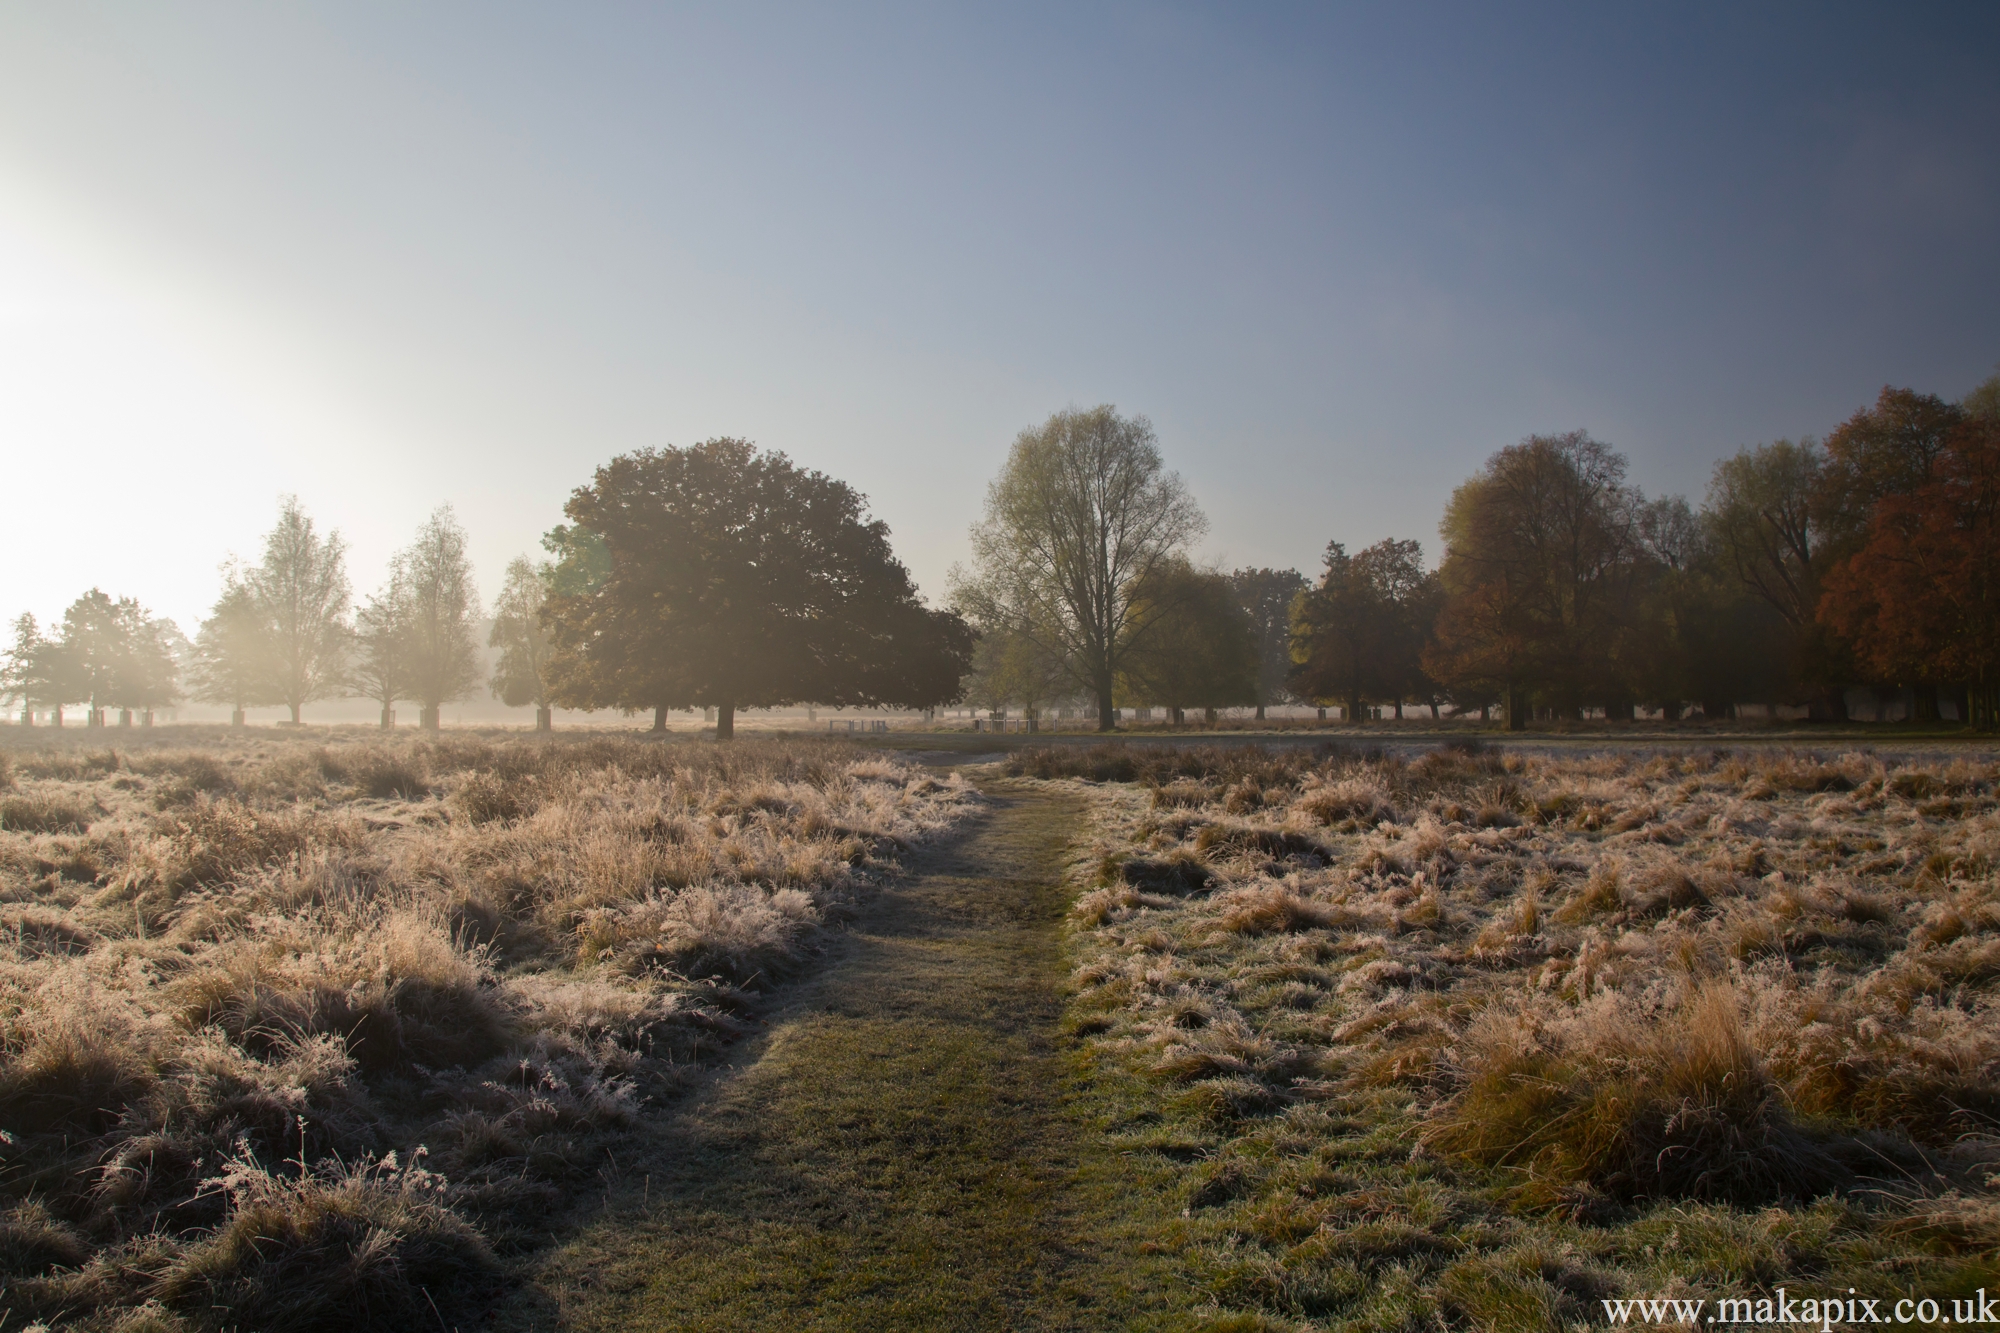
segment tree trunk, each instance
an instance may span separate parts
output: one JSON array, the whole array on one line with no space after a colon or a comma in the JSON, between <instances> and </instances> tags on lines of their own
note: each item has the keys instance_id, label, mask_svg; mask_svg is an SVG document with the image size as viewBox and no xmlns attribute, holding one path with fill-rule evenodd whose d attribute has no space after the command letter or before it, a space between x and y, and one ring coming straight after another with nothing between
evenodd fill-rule
<instances>
[{"instance_id":1,"label":"tree trunk","mask_svg":"<svg viewBox=\"0 0 2000 1333\"><path fill-rule=\"evenodd\" d=\"M1256 706L1255 720L1260 721L1266 720L1265 705L1261 703Z\"/></svg>"},{"instance_id":2,"label":"tree trunk","mask_svg":"<svg viewBox=\"0 0 2000 1333\"><path fill-rule=\"evenodd\" d=\"M1399 694L1394 703L1394 719L1400 722L1404 720L1403 705L1402 697Z\"/></svg>"},{"instance_id":3,"label":"tree trunk","mask_svg":"<svg viewBox=\"0 0 2000 1333\"><path fill-rule=\"evenodd\" d=\"M56 728L60 729L63 725L63 707L59 704L52 709L52 725Z\"/></svg>"},{"instance_id":4,"label":"tree trunk","mask_svg":"<svg viewBox=\"0 0 2000 1333\"><path fill-rule=\"evenodd\" d=\"M301 725L302 704L296 702L289 704L292 725Z\"/></svg>"},{"instance_id":5,"label":"tree trunk","mask_svg":"<svg viewBox=\"0 0 2000 1333\"><path fill-rule=\"evenodd\" d=\"M1525 731L1528 723L1525 692L1511 685L1506 692L1506 728L1510 731Z\"/></svg>"},{"instance_id":6,"label":"tree trunk","mask_svg":"<svg viewBox=\"0 0 2000 1333\"><path fill-rule=\"evenodd\" d=\"M1965 684L1956 684L1946 687L1947 698L1953 705L1957 721L1962 727L1970 722L1970 690Z\"/></svg>"},{"instance_id":7,"label":"tree trunk","mask_svg":"<svg viewBox=\"0 0 2000 1333\"><path fill-rule=\"evenodd\" d=\"M1933 724L1939 720L1937 690L1935 686L1921 684L1913 688L1911 718L1917 722Z\"/></svg>"},{"instance_id":8,"label":"tree trunk","mask_svg":"<svg viewBox=\"0 0 2000 1333\"><path fill-rule=\"evenodd\" d=\"M1098 732L1109 732L1116 728L1116 718L1113 703L1113 693L1111 681L1108 674L1097 683L1096 691L1098 710Z\"/></svg>"},{"instance_id":9,"label":"tree trunk","mask_svg":"<svg viewBox=\"0 0 2000 1333\"><path fill-rule=\"evenodd\" d=\"M435 732L440 729L441 715L441 705L431 705L423 708L420 717L420 727L424 730Z\"/></svg>"},{"instance_id":10,"label":"tree trunk","mask_svg":"<svg viewBox=\"0 0 2000 1333\"><path fill-rule=\"evenodd\" d=\"M1363 720L1360 696L1357 691L1350 691L1346 697L1344 704L1344 720L1350 723L1354 723Z\"/></svg>"},{"instance_id":11,"label":"tree trunk","mask_svg":"<svg viewBox=\"0 0 2000 1333\"><path fill-rule=\"evenodd\" d=\"M663 706L655 706L651 731L655 733L664 733L667 729L666 720L668 709Z\"/></svg>"},{"instance_id":12,"label":"tree trunk","mask_svg":"<svg viewBox=\"0 0 2000 1333\"><path fill-rule=\"evenodd\" d=\"M546 706L537 707L535 730L539 732L552 732L552 709Z\"/></svg>"},{"instance_id":13,"label":"tree trunk","mask_svg":"<svg viewBox=\"0 0 2000 1333\"><path fill-rule=\"evenodd\" d=\"M1702 701L1701 706L1705 719L1709 721L1719 721L1728 719L1733 710L1729 703L1713 699Z\"/></svg>"},{"instance_id":14,"label":"tree trunk","mask_svg":"<svg viewBox=\"0 0 2000 1333\"><path fill-rule=\"evenodd\" d=\"M120 713L119 727L122 729L129 729L133 724L133 717L131 709L121 708Z\"/></svg>"},{"instance_id":15,"label":"tree trunk","mask_svg":"<svg viewBox=\"0 0 2000 1333\"><path fill-rule=\"evenodd\" d=\"M232 710L231 727L239 729L246 726L246 713L243 708L239 707Z\"/></svg>"},{"instance_id":16,"label":"tree trunk","mask_svg":"<svg viewBox=\"0 0 2000 1333\"><path fill-rule=\"evenodd\" d=\"M379 726L381 730L389 730L393 727L392 709L385 704L380 711Z\"/></svg>"},{"instance_id":17,"label":"tree trunk","mask_svg":"<svg viewBox=\"0 0 2000 1333\"><path fill-rule=\"evenodd\" d=\"M716 706L716 740L721 741L733 740L735 706L733 702L724 702Z\"/></svg>"},{"instance_id":18,"label":"tree trunk","mask_svg":"<svg viewBox=\"0 0 2000 1333\"><path fill-rule=\"evenodd\" d=\"M21 717L21 726L32 729L35 725L33 707L24 707Z\"/></svg>"}]
</instances>

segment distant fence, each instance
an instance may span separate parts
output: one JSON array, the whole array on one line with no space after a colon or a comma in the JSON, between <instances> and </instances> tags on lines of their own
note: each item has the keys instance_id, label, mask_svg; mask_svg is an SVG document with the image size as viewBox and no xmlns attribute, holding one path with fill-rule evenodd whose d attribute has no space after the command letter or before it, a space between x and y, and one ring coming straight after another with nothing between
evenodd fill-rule
<instances>
[{"instance_id":1,"label":"distant fence","mask_svg":"<svg viewBox=\"0 0 2000 1333\"><path fill-rule=\"evenodd\" d=\"M891 729L888 720L864 720L828 720L828 732L886 732Z\"/></svg>"}]
</instances>

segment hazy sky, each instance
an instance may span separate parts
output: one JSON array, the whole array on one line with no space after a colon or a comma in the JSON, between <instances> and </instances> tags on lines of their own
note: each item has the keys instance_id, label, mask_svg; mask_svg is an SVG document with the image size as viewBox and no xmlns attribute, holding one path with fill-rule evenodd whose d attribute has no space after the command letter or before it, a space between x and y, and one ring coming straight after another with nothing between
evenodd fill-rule
<instances>
[{"instance_id":1,"label":"hazy sky","mask_svg":"<svg viewBox=\"0 0 2000 1333\"><path fill-rule=\"evenodd\" d=\"M51 615L93 583L196 626L230 552L252 557L284 491L349 538L360 592L432 507L449 500L472 535L483 591L554 522L569 491L617 451L739 434L856 484L934 598L1014 434L1060 407L1108 401L1146 415L1213 520L1208 556L1313 570L1325 542L1434 535L1448 491L1493 450L1531 432L1586 428L1625 451L1647 490L1700 493L1714 459L1745 444L1828 429L1890 382L1960 396L2000 362L2000 10L1989 6L1137 6L835 7L366 4L2 4L0 19L0 613Z\"/></svg>"}]
</instances>

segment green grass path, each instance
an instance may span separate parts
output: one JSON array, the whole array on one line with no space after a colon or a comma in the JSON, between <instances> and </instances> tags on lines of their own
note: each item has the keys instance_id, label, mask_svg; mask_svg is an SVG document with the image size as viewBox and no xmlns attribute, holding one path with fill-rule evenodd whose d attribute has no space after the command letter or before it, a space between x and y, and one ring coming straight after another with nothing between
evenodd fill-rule
<instances>
[{"instance_id":1,"label":"green grass path","mask_svg":"<svg viewBox=\"0 0 2000 1333\"><path fill-rule=\"evenodd\" d=\"M1101 1129L1118 1114L1058 1025L1062 1010L1061 857L1081 813L1070 797L993 780L986 810L949 844L912 854L910 875L879 893L811 977L781 993L764 1035L739 1049L734 1065L676 1109L641 1162L623 1164L604 1216L545 1262L535 1284L562 1327L583 1330L1143 1329L1185 1326L1168 1261L1141 1243L1160 1226L1162 1170L1110 1147Z\"/></svg>"}]
</instances>

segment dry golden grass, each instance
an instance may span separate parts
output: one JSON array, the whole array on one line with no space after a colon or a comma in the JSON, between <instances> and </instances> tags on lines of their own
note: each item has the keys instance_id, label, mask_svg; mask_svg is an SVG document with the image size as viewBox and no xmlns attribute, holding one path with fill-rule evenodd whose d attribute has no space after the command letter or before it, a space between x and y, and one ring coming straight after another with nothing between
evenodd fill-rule
<instances>
[{"instance_id":1,"label":"dry golden grass","mask_svg":"<svg viewBox=\"0 0 2000 1333\"><path fill-rule=\"evenodd\" d=\"M1561 755L1455 748L1403 759L1372 752L1157 751L1021 757L1015 767L1054 780L1123 776L1134 785L1097 787L1098 837L1078 863L1076 1032L1161 1079L1161 1107L1183 1127L1147 1139L1201 1144L1187 1185L1195 1230L1179 1242L1220 1305L1315 1325L1555 1327L1599 1316L1592 1294L1655 1293L1682 1279L1719 1293L1799 1273L1854 1273L1879 1288L2000 1278L1980 1237L2000 1208L2000 766L1987 759L1647 751ZM1778 1219L1798 1232L1785 1262L1751 1273L1722 1259L1750 1218ZM1662 1251L1655 1232L1664 1218L1685 1218L1689 1249Z\"/></svg>"},{"instance_id":2,"label":"dry golden grass","mask_svg":"<svg viewBox=\"0 0 2000 1333\"><path fill-rule=\"evenodd\" d=\"M0 1118L6 1213L0 1220L0 1260L12 1315L88 1328L411 1328L460 1297L507 1251L546 1237L543 1221L648 1103L678 1087L689 1064L732 1038L749 995L808 962L816 939L903 847L952 825L973 797L967 787L847 746L749 741L730 746L603 739L319 740L212 732L195 744L94 748L88 738L16 734L0 802Z\"/></svg>"}]
</instances>

